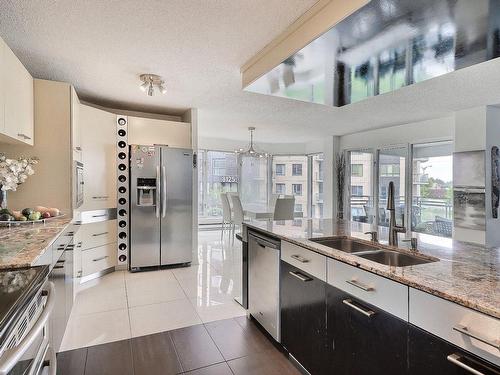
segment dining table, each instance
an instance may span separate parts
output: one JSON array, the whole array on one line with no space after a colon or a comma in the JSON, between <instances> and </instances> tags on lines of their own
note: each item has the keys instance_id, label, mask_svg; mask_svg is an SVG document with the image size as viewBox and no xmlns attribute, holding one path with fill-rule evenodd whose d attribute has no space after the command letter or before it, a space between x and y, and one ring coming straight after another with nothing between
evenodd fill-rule
<instances>
[{"instance_id":1,"label":"dining table","mask_svg":"<svg viewBox=\"0 0 500 375\"><path fill-rule=\"evenodd\" d=\"M253 203L249 203L244 205L243 210L244 208L244 215L249 218L259 220L268 219L272 219L274 214L273 208L265 204Z\"/></svg>"}]
</instances>

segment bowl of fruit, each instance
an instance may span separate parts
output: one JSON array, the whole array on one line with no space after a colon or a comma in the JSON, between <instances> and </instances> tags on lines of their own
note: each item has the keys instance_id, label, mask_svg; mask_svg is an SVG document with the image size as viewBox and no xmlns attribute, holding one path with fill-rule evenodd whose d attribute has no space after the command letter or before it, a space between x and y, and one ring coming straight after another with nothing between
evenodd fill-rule
<instances>
[{"instance_id":1,"label":"bowl of fruit","mask_svg":"<svg viewBox=\"0 0 500 375\"><path fill-rule=\"evenodd\" d=\"M44 222L50 219L59 217L64 216L59 209L55 208L50 208L42 206L37 206L34 208L25 208L20 211L13 210L6 208L0 210L0 224L5 224L9 225L16 224L29 223Z\"/></svg>"}]
</instances>

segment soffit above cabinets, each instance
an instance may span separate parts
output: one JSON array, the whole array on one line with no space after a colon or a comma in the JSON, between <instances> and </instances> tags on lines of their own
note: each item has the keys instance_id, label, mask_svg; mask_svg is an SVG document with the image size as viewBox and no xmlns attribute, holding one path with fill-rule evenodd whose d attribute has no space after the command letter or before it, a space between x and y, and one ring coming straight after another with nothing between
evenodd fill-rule
<instances>
[{"instance_id":1,"label":"soffit above cabinets","mask_svg":"<svg viewBox=\"0 0 500 375\"><path fill-rule=\"evenodd\" d=\"M500 55L500 0L373 0L367 1L330 1L317 4L297 22L301 24L272 43L259 55L242 68L243 88L248 91L338 107L357 102L376 95L392 92L397 89L495 58ZM339 9L343 5L344 18L332 10L333 2ZM278 60L287 49L293 52ZM319 25L325 28L317 35ZM302 47L295 43L303 42ZM354 6L347 8L346 3ZM329 26L325 18L330 20Z\"/></svg>"}]
</instances>

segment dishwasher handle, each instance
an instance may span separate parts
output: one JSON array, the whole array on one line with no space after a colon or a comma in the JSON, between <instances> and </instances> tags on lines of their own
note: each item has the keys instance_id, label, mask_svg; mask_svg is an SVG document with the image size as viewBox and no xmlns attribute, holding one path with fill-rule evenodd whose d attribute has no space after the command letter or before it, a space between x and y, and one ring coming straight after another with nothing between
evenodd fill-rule
<instances>
[{"instance_id":1,"label":"dishwasher handle","mask_svg":"<svg viewBox=\"0 0 500 375\"><path fill-rule=\"evenodd\" d=\"M280 248L280 244L272 240L269 240L265 238L256 235L250 232L249 237L249 238L254 240L256 243L262 247L267 247L273 249L279 250Z\"/></svg>"}]
</instances>

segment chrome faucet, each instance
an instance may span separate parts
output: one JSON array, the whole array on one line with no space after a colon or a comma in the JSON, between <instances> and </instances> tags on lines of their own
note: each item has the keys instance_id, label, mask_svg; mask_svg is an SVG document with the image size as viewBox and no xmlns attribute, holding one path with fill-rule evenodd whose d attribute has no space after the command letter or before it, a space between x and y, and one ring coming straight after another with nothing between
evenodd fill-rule
<instances>
[{"instance_id":1,"label":"chrome faucet","mask_svg":"<svg viewBox=\"0 0 500 375\"><path fill-rule=\"evenodd\" d=\"M398 233L405 233L406 229L404 226L404 217L403 220L403 226L396 225L395 208L394 185L395 184L391 181L388 186L387 211L391 212L390 213L389 228L389 245L397 247L398 245Z\"/></svg>"}]
</instances>

